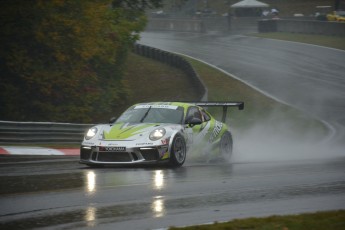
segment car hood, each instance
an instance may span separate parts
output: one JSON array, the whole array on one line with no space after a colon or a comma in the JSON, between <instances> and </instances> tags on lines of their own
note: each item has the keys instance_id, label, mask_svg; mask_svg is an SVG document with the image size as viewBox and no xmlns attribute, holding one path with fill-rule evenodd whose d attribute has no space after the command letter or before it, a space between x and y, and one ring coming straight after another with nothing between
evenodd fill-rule
<instances>
[{"instance_id":1,"label":"car hood","mask_svg":"<svg viewBox=\"0 0 345 230\"><path fill-rule=\"evenodd\" d=\"M134 124L128 123L116 123L113 125L108 125L110 126L104 128L103 133L104 140L124 140L129 139L133 140L143 136L144 133L150 132L156 128L163 126L159 124L149 123L138 123Z\"/></svg>"}]
</instances>

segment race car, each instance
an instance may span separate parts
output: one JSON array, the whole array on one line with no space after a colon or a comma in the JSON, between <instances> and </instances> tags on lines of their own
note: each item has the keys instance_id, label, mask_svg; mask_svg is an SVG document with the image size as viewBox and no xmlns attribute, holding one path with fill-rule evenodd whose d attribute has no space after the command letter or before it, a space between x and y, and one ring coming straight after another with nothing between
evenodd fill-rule
<instances>
[{"instance_id":1,"label":"race car","mask_svg":"<svg viewBox=\"0 0 345 230\"><path fill-rule=\"evenodd\" d=\"M155 163L153 164L165 163L173 167L179 167L183 165L186 159L187 152L192 151L197 152L210 151L222 158L228 160L232 154L233 141L231 132L225 122L228 107L237 107L242 111L244 108L244 102L151 102L136 104L128 108L120 117L111 119L109 123L94 126L87 131L82 142L80 150L80 163L93 167L108 165L117 165L136 164ZM203 107L215 107L223 107L223 114L222 121L217 120Z\"/></svg>"},{"instance_id":2,"label":"race car","mask_svg":"<svg viewBox=\"0 0 345 230\"><path fill-rule=\"evenodd\" d=\"M345 11L335 11L329 14L327 14L327 20L330 21L345 22Z\"/></svg>"}]
</instances>

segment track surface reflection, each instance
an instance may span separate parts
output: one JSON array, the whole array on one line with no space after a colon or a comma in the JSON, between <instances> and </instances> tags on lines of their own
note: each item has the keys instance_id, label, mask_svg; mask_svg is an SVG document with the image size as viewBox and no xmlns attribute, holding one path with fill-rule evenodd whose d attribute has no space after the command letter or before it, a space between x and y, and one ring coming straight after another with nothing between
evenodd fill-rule
<instances>
[{"instance_id":1,"label":"track surface reflection","mask_svg":"<svg viewBox=\"0 0 345 230\"><path fill-rule=\"evenodd\" d=\"M189 162L182 168L174 169L159 167L112 167L91 169L78 164L76 157L58 157L55 161L38 159L20 163L10 162L1 164L1 202L0 219L2 228L11 228L22 229L30 227L79 228L94 226L105 228L151 229L171 226L176 226L227 220L241 217L340 209L345 209L345 158L328 158L313 160L252 162L241 162L229 164L212 164ZM81 181L72 186L70 181ZM60 168L63 161L63 170Z\"/></svg>"}]
</instances>

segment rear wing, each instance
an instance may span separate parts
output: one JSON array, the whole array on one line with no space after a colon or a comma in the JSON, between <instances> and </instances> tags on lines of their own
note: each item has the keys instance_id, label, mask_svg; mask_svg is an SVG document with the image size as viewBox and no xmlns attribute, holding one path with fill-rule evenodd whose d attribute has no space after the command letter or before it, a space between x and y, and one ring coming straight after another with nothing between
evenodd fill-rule
<instances>
[{"instance_id":1,"label":"rear wing","mask_svg":"<svg viewBox=\"0 0 345 230\"><path fill-rule=\"evenodd\" d=\"M222 120L220 120L224 123L226 119L227 112L227 108L230 107L238 107L239 110L243 110L244 108L244 102L191 102L189 103L194 104L198 106L205 107L222 107L223 109Z\"/></svg>"}]
</instances>

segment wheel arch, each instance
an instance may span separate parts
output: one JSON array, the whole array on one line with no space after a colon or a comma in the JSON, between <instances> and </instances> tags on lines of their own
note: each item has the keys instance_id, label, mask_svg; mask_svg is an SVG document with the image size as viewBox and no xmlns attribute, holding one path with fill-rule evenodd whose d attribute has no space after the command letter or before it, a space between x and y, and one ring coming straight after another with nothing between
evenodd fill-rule
<instances>
[{"instance_id":1,"label":"wheel arch","mask_svg":"<svg viewBox=\"0 0 345 230\"><path fill-rule=\"evenodd\" d=\"M174 138L178 135L181 135L184 139L186 142L186 139L182 132L181 131L177 131L173 133L170 137L168 149L169 154L169 158L170 158L172 147Z\"/></svg>"}]
</instances>

